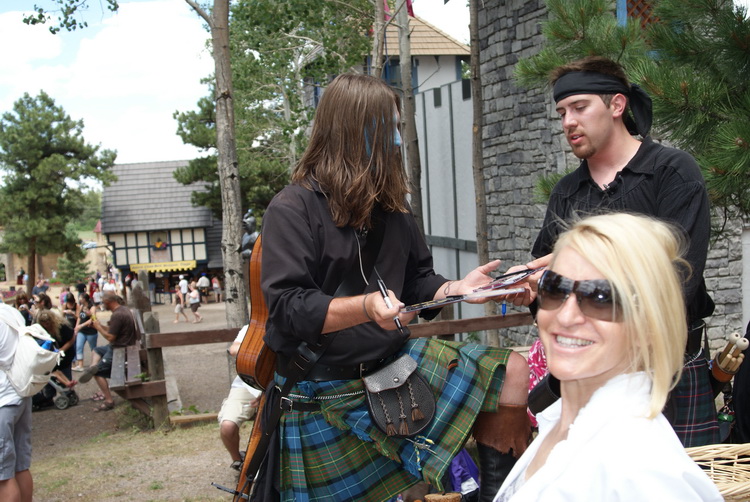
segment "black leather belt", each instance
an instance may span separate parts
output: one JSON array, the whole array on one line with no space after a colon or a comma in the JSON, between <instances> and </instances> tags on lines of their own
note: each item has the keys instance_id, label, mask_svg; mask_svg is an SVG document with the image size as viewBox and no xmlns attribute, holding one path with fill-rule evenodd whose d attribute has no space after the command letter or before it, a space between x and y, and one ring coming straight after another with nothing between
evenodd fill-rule
<instances>
[{"instance_id":1,"label":"black leather belt","mask_svg":"<svg viewBox=\"0 0 750 502\"><path fill-rule=\"evenodd\" d=\"M697 320L688 324L688 330L686 348L685 352L686 356L694 356L701 350L702 346L705 323L703 320Z\"/></svg>"},{"instance_id":2,"label":"black leather belt","mask_svg":"<svg viewBox=\"0 0 750 502\"><path fill-rule=\"evenodd\" d=\"M287 412L296 411L316 411L320 410L320 404L316 402L305 402L296 400L286 397L282 397L279 404L282 410Z\"/></svg>"},{"instance_id":3,"label":"black leather belt","mask_svg":"<svg viewBox=\"0 0 750 502\"><path fill-rule=\"evenodd\" d=\"M379 368L386 359L380 359L353 365L330 365L319 363L315 364L303 379L313 381L349 380L358 379ZM286 377L286 369L289 363L290 358L282 354L277 354L278 361L276 370L279 375Z\"/></svg>"}]
</instances>

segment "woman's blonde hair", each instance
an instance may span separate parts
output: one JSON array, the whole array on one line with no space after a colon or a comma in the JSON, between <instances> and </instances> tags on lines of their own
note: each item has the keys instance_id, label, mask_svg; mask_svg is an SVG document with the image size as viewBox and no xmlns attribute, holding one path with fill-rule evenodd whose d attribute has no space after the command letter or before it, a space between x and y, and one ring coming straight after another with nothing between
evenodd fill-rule
<instances>
[{"instance_id":1,"label":"woman's blonde hair","mask_svg":"<svg viewBox=\"0 0 750 502\"><path fill-rule=\"evenodd\" d=\"M568 231L562 234L555 245L554 255L564 248L573 249L599 270L612 285L614 296L627 337L632 371L645 371L652 380L650 418L654 417L662 411L669 393L680 377L687 334L686 314L682 283L689 271L689 265L683 258L684 240L674 227L652 218L623 213L615 213L589 217L574 223Z\"/></svg>"},{"instance_id":2,"label":"woman's blonde hair","mask_svg":"<svg viewBox=\"0 0 750 502\"><path fill-rule=\"evenodd\" d=\"M50 335L59 341L60 330L63 325L70 327L69 323L58 311L49 309L41 309L36 312L34 316L34 322L39 324L43 327L49 326L52 330L47 330Z\"/></svg>"},{"instance_id":3,"label":"woman's blonde hair","mask_svg":"<svg viewBox=\"0 0 750 502\"><path fill-rule=\"evenodd\" d=\"M334 79L326 88L315 115L309 144L292 175L292 181L308 188L316 181L327 198L334 224L339 227L349 226L357 228L370 226L370 216L376 203L389 212L407 212L408 183L403 165L400 146L395 141L398 130L398 114L400 110L400 101L397 94L381 80L370 76L355 74L343 74Z\"/></svg>"}]
</instances>

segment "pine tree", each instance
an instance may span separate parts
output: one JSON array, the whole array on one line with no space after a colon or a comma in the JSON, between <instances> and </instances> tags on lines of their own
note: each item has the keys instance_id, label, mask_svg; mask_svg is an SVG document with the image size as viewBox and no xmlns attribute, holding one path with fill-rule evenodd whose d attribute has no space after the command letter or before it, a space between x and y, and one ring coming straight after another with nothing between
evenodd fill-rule
<instances>
[{"instance_id":1,"label":"pine tree","mask_svg":"<svg viewBox=\"0 0 750 502\"><path fill-rule=\"evenodd\" d=\"M736 6L731 0L662 0L655 4L654 13L658 21L650 25L647 35L655 51L654 64L642 65L636 68L641 74L637 77L653 99L655 119L659 129L677 146L693 154L701 166L713 204L731 214L750 215L750 95L750 21L744 8Z\"/></svg>"},{"instance_id":2,"label":"pine tree","mask_svg":"<svg viewBox=\"0 0 750 502\"><path fill-rule=\"evenodd\" d=\"M87 277L89 274L88 268L89 262L85 260L86 256L86 251L79 246L71 247L64 257L58 258L58 277L63 285L67 285L72 284Z\"/></svg>"},{"instance_id":3,"label":"pine tree","mask_svg":"<svg viewBox=\"0 0 750 502\"><path fill-rule=\"evenodd\" d=\"M36 98L26 94L14 104L13 111L4 113L0 121L0 170L5 173L0 191L0 218L5 230L0 252L9 252L28 257L29 288L35 283L37 254L65 253L80 244L76 234L68 229L70 222L81 213L85 198L82 194L86 181L97 180L107 184L115 179L110 170L116 158L115 152L87 144L82 135L83 123L70 118L61 107L56 106L54 100L42 91Z\"/></svg>"}]
</instances>

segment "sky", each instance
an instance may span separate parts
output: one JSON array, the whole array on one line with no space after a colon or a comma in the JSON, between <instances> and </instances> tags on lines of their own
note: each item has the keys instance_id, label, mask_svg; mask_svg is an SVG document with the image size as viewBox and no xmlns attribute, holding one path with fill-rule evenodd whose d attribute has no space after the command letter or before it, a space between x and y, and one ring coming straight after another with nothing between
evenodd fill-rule
<instances>
[{"instance_id":1,"label":"sky","mask_svg":"<svg viewBox=\"0 0 750 502\"><path fill-rule=\"evenodd\" d=\"M209 89L200 81L213 73L213 62L206 47L208 35L202 21L183 0L120 0L120 10L116 15L102 10L100 1L92 0L90 10L83 15L88 27L80 30L52 35L45 26L28 26L22 23L22 12L36 4L50 6L50 0L0 0L0 46L3 50L0 60L0 113L11 111L13 104L26 93L36 97L42 89L72 118L84 122L83 136L88 143L118 151L117 163L145 162L190 159L202 154L196 148L184 144L176 134L177 124L172 116L174 112L194 110L197 102ZM460 41L468 43L469 14L466 0L413 0L415 13ZM750 0L737 0L747 6Z\"/></svg>"},{"instance_id":2,"label":"sky","mask_svg":"<svg viewBox=\"0 0 750 502\"><path fill-rule=\"evenodd\" d=\"M194 110L198 100L208 92L208 87L200 81L213 73L213 62L206 47L208 35L201 18L182 0L120 0L118 14L103 12L98 1L90 1L91 7L82 17L89 24L85 29L51 35L46 26L28 26L22 22L23 12L28 12L34 4L50 6L49 0L1 0L0 5L0 47L4 47L0 60L0 114L11 111L14 103L26 93L36 97L42 89L73 119L84 121L83 136L88 143L118 152L117 163L129 163L191 159L202 153L176 136L177 123L172 116L174 112ZM461 41L468 42L469 13L466 0L413 0L415 14Z\"/></svg>"}]
</instances>

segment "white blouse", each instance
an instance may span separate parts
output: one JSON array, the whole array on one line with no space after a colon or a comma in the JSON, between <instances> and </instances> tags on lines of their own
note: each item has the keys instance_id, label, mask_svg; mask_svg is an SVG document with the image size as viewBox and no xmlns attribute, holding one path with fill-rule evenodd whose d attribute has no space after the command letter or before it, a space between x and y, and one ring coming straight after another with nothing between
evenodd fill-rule
<instances>
[{"instance_id":1,"label":"white blouse","mask_svg":"<svg viewBox=\"0 0 750 502\"><path fill-rule=\"evenodd\" d=\"M723 501L717 488L702 470L687 454L666 418L661 414L653 419L647 419L650 397L650 381L645 373L631 373L614 377L594 393L586 406L581 409L570 428L567 439L554 446L543 466L528 479L524 481L526 470L547 434L561 418L561 399L538 415L539 434L516 464L495 497L495 502L553 501L631 501L635 502L654 501Z\"/></svg>"}]
</instances>

